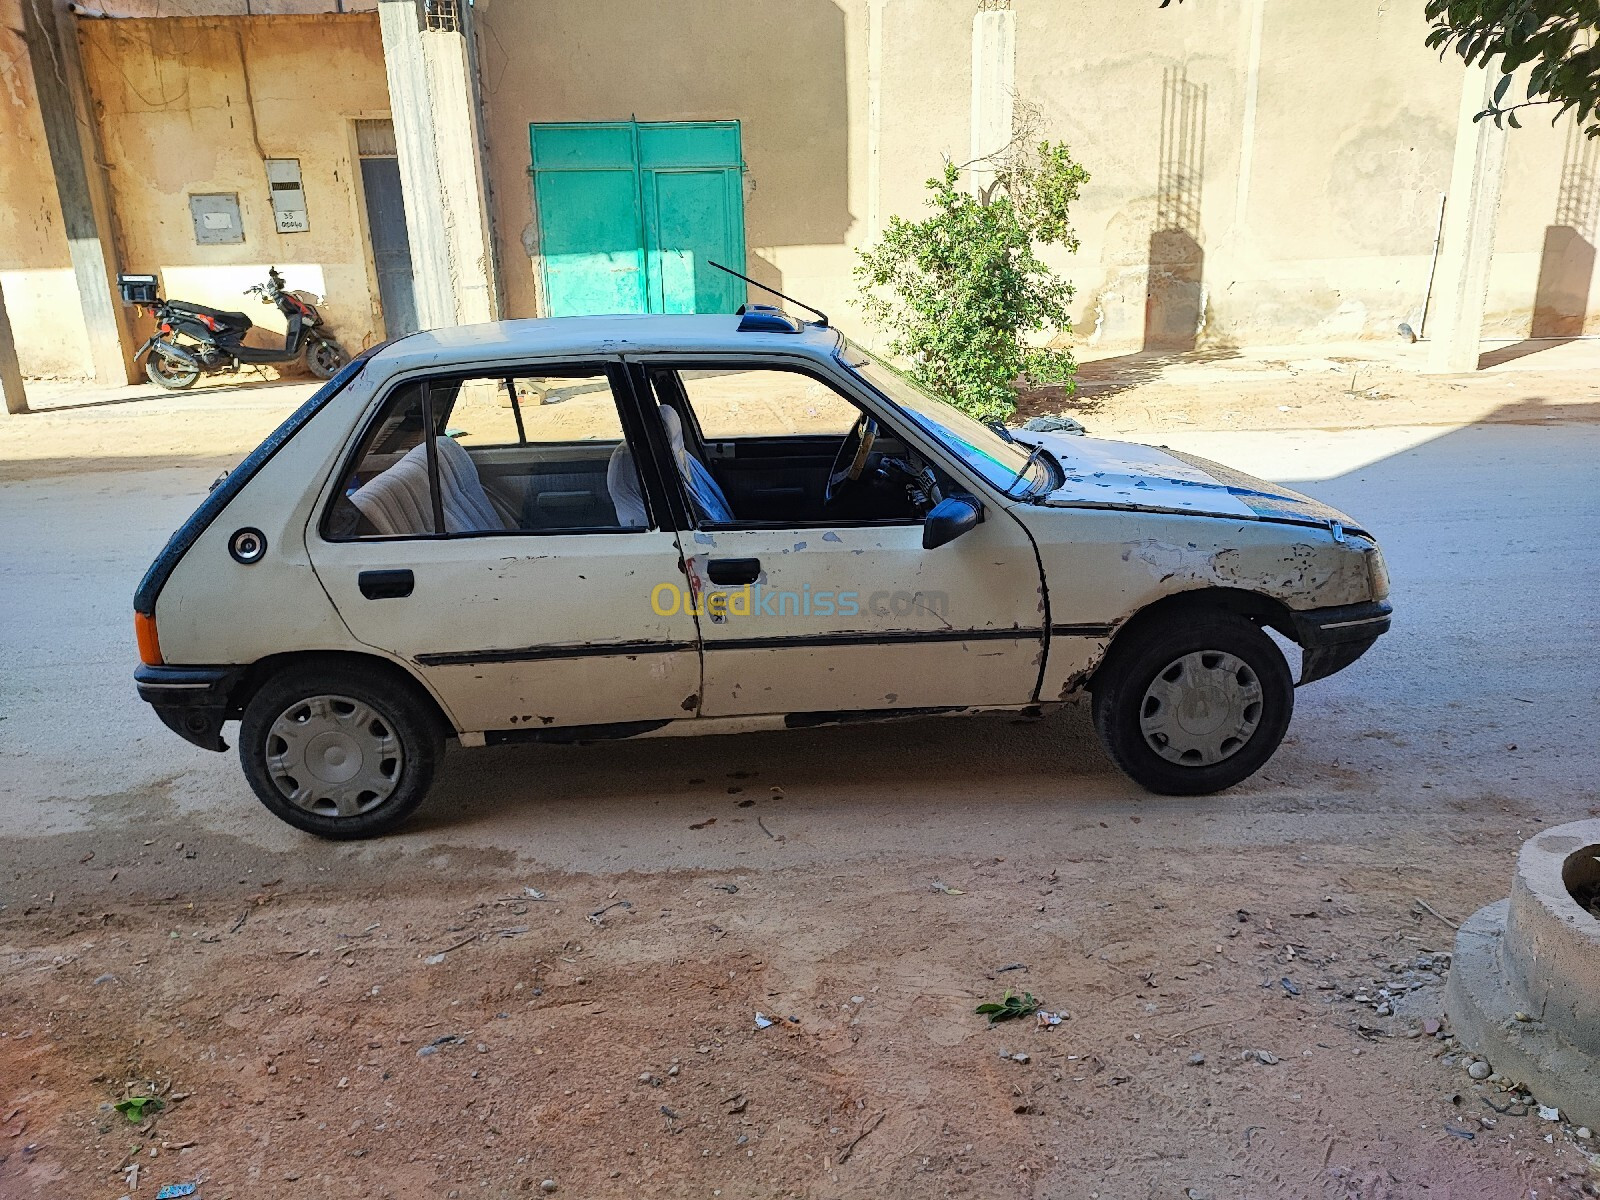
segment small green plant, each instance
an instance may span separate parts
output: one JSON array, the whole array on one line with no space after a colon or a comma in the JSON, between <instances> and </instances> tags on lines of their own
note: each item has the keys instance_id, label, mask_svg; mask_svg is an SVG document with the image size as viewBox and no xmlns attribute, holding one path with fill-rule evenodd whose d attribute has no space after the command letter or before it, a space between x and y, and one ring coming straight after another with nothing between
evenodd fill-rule
<instances>
[{"instance_id":1,"label":"small green plant","mask_svg":"<svg viewBox=\"0 0 1600 1200\"><path fill-rule=\"evenodd\" d=\"M1029 991L1018 995L1008 989L1000 1002L988 1002L978 1005L975 1010L976 1015L987 1015L991 1025L1002 1021L1029 1016L1036 1012L1040 1007L1040 1003Z\"/></svg>"},{"instance_id":2,"label":"small green plant","mask_svg":"<svg viewBox=\"0 0 1600 1200\"><path fill-rule=\"evenodd\" d=\"M1026 111L1011 145L988 160L994 179L975 193L961 186L962 167L948 162L939 176L928 180L930 215L916 222L892 216L878 244L860 251L855 273L862 290L861 306L869 320L889 333L889 352L908 361L911 377L980 420L1004 420L1015 411L1017 386L1070 385L1076 364L1069 350L1044 343L1072 330L1067 307L1075 290L1037 257L1036 244L1055 244L1074 252L1079 244L1070 224L1070 208L1089 176L1063 145L1030 138L1037 118Z\"/></svg>"},{"instance_id":3,"label":"small green plant","mask_svg":"<svg viewBox=\"0 0 1600 1200\"><path fill-rule=\"evenodd\" d=\"M145 1096L133 1096L118 1102L113 1106L115 1110L123 1114L131 1123L139 1123L147 1115L152 1115L165 1107L164 1102L157 1097Z\"/></svg>"}]
</instances>

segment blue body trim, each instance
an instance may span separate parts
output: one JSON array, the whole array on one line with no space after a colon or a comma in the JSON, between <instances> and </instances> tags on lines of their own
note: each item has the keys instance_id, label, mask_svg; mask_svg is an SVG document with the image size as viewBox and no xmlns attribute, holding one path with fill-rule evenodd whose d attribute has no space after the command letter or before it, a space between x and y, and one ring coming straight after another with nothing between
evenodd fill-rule
<instances>
[{"instance_id":1,"label":"blue body trim","mask_svg":"<svg viewBox=\"0 0 1600 1200\"><path fill-rule=\"evenodd\" d=\"M367 362L385 343L380 343L359 354L299 407L209 493L187 520L171 537L146 572L134 595L134 609L139 613L154 617L156 600L181 559L217 517L250 481L299 430L361 372Z\"/></svg>"}]
</instances>

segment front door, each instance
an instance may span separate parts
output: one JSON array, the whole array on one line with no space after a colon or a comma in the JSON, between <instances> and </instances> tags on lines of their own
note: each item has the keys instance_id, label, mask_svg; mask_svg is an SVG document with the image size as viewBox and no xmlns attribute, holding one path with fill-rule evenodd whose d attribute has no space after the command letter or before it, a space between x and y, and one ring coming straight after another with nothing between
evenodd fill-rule
<instances>
[{"instance_id":1,"label":"front door","mask_svg":"<svg viewBox=\"0 0 1600 1200\"><path fill-rule=\"evenodd\" d=\"M678 535L660 528L640 486L614 390L627 380L606 364L541 364L405 380L391 389L366 430L308 541L318 575L356 639L405 661L428 682L463 731L484 731L490 741L542 736L573 726L652 724L695 714L700 684L697 628L691 613L657 614L650 601L657 582L680 578Z\"/></svg>"},{"instance_id":2,"label":"front door","mask_svg":"<svg viewBox=\"0 0 1600 1200\"><path fill-rule=\"evenodd\" d=\"M862 413L857 403L815 372L760 367L714 370L705 362L670 369L657 360L648 381L656 401L688 410L686 453L702 459L735 520L719 523L700 517L685 539L691 606L699 610L704 656L701 715L793 714L797 723L852 711L940 709L1027 704L1035 697L1044 638L1044 607L1038 563L1031 540L1017 520L995 505L980 525L942 548L922 549L922 519L889 489L873 492L824 503L823 489L836 453ZM882 426L872 460L920 461L892 427ZM656 611L672 608L673 594L665 589L657 596ZM944 484L962 489L943 465Z\"/></svg>"},{"instance_id":3,"label":"front door","mask_svg":"<svg viewBox=\"0 0 1600 1200\"><path fill-rule=\"evenodd\" d=\"M739 270L745 259L739 126L737 122L631 122L534 124L530 128L533 185L547 314L731 312L743 302L743 283L709 265L712 260Z\"/></svg>"}]
</instances>

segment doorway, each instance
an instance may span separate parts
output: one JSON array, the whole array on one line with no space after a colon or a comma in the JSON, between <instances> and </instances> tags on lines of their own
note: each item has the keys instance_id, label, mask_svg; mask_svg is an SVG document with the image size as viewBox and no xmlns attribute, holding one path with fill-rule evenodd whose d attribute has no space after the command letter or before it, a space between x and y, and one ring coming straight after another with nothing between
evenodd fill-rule
<instances>
[{"instance_id":1,"label":"doorway","mask_svg":"<svg viewBox=\"0 0 1600 1200\"><path fill-rule=\"evenodd\" d=\"M610 313L730 313L744 301L744 283L709 265L713 260L741 270L745 257L740 130L739 122L629 122L532 124L530 148L546 312L553 316Z\"/></svg>"},{"instance_id":2,"label":"doorway","mask_svg":"<svg viewBox=\"0 0 1600 1200\"><path fill-rule=\"evenodd\" d=\"M394 131L392 120L356 120L355 125L369 240L372 250L386 338L391 340L418 330L412 265Z\"/></svg>"}]
</instances>

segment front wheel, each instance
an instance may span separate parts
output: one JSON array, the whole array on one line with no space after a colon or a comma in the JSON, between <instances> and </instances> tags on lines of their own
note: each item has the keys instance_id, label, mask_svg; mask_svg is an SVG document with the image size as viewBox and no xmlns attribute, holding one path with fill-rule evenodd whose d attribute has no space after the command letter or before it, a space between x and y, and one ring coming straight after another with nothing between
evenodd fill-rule
<instances>
[{"instance_id":1,"label":"front wheel","mask_svg":"<svg viewBox=\"0 0 1600 1200\"><path fill-rule=\"evenodd\" d=\"M410 816L426 795L442 750L442 737L429 709L413 688L351 667L292 668L267 681L246 706L240 729L239 754L244 773L260 801L279 818L304 831L335 841L386 834Z\"/></svg>"},{"instance_id":2,"label":"front wheel","mask_svg":"<svg viewBox=\"0 0 1600 1200\"><path fill-rule=\"evenodd\" d=\"M308 344L306 354L307 367L314 376L321 379L330 379L347 363L348 357L338 344L328 339L318 339Z\"/></svg>"},{"instance_id":3,"label":"front wheel","mask_svg":"<svg viewBox=\"0 0 1600 1200\"><path fill-rule=\"evenodd\" d=\"M152 349L145 359L145 372L150 382L169 390L181 390L191 387L198 379L201 373L199 367L174 359L169 359Z\"/></svg>"},{"instance_id":4,"label":"front wheel","mask_svg":"<svg viewBox=\"0 0 1600 1200\"><path fill-rule=\"evenodd\" d=\"M1281 651L1263 631L1240 615L1219 612L1176 615L1171 623L1134 631L1132 642L1115 646L1093 685L1095 725L1105 749L1118 767L1147 790L1160 794L1192 795L1216 792L1247 779L1269 759L1285 736L1293 710L1294 690L1290 670Z\"/></svg>"}]
</instances>

